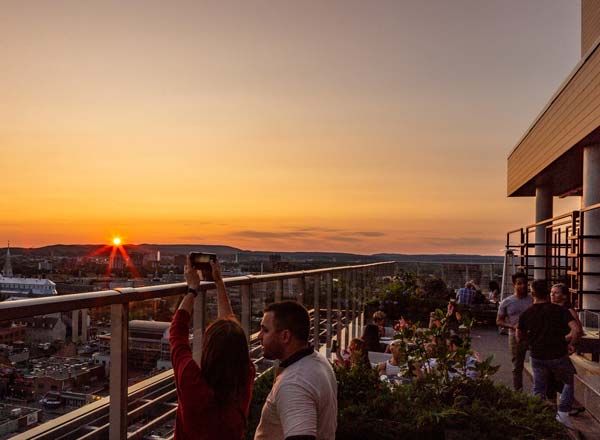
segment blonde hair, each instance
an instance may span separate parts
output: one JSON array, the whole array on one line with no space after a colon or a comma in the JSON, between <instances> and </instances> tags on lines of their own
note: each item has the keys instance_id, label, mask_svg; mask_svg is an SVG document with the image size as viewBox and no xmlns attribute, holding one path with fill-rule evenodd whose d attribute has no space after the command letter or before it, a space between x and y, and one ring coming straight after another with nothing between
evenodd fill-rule
<instances>
[{"instance_id":1,"label":"blonde hair","mask_svg":"<svg viewBox=\"0 0 600 440\"><path fill-rule=\"evenodd\" d=\"M374 319L372 320L380 319L385 320L386 316L386 315L383 311L379 310L374 312L372 318Z\"/></svg>"}]
</instances>

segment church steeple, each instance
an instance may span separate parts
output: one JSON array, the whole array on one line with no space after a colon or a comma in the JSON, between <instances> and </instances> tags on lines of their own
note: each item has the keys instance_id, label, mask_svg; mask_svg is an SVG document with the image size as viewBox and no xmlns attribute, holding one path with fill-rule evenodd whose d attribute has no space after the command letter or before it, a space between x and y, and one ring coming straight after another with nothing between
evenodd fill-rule
<instances>
[{"instance_id":1,"label":"church steeple","mask_svg":"<svg viewBox=\"0 0 600 440\"><path fill-rule=\"evenodd\" d=\"M13 277L13 273L12 268L10 256L10 242L8 242L8 244L6 252L6 258L3 270L3 275L6 277Z\"/></svg>"}]
</instances>

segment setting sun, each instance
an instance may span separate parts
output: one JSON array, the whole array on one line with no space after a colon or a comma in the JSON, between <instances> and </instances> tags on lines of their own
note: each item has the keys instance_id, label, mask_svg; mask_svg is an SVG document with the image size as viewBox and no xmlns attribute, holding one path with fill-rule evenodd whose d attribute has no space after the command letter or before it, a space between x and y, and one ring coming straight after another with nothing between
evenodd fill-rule
<instances>
[{"instance_id":1,"label":"setting sun","mask_svg":"<svg viewBox=\"0 0 600 440\"><path fill-rule=\"evenodd\" d=\"M118 237L114 237L112 241L115 246L117 246L121 244L121 239Z\"/></svg>"}]
</instances>

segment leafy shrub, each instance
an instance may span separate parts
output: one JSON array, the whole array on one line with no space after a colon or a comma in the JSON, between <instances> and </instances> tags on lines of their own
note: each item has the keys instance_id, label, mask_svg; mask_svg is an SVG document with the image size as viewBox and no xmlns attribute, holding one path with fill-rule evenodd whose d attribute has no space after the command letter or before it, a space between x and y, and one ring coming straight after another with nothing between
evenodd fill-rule
<instances>
[{"instance_id":1,"label":"leafy shrub","mask_svg":"<svg viewBox=\"0 0 600 440\"><path fill-rule=\"evenodd\" d=\"M367 302L366 307L367 316L371 316L375 310L383 310L389 320L397 320L403 317L409 321L427 323L429 318L429 313L438 308L445 308L449 297L449 291L444 281L434 277L429 277L418 279L413 273L405 272L390 284L388 288L379 294L377 298Z\"/></svg>"},{"instance_id":2,"label":"leafy shrub","mask_svg":"<svg viewBox=\"0 0 600 440\"><path fill-rule=\"evenodd\" d=\"M252 399L250 407L246 430L244 439L248 440L252 440L260 419L262 408L267 397L271 390L274 380L274 373L272 369L255 380Z\"/></svg>"},{"instance_id":3,"label":"leafy shrub","mask_svg":"<svg viewBox=\"0 0 600 440\"><path fill-rule=\"evenodd\" d=\"M468 334L472 323L469 319L453 314L449 316L440 310L435 310L435 323L430 329L419 328L415 325L403 328L396 336L404 351L404 356L408 361L405 376L410 379L409 383L393 386L380 381L372 370L356 367L350 370L337 367L339 413L337 439L350 440L369 438L386 439L403 438L451 438L453 434L459 439L501 439L512 438L532 439L537 438L556 439L565 437L564 428L554 420L554 411L538 398L515 392L503 386L494 384L490 378L499 368L492 365L492 357L474 364L469 361L473 355ZM422 368L432 357L436 359L436 367L421 375ZM458 340L453 323L461 325L462 341ZM449 344L452 339L456 344Z\"/></svg>"}]
</instances>

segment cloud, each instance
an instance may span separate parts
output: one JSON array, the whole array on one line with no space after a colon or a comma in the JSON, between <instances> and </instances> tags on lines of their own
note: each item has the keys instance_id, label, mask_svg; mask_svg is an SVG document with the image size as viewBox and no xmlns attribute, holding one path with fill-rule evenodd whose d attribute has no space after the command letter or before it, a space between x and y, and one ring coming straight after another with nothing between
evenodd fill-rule
<instances>
[{"instance_id":1,"label":"cloud","mask_svg":"<svg viewBox=\"0 0 600 440\"><path fill-rule=\"evenodd\" d=\"M374 231L357 231L359 232L354 232L350 234L357 235L367 237L380 237L386 235L382 232Z\"/></svg>"},{"instance_id":2,"label":"cloud","mask_svg":"<svg viewBox=\"0 0 600 440\"><path fill-rule=\"evenodd\" d=\"M267 238L278 239L301 238L310 237L310 233L303 231L295 231L275 232L261 231L245 230L241 231L233 232L233 235L250 238Z\"/></svg>"},{"instance_id":3,"label":"cloud","mask_svg":"<svg viewBox=\"0 0 600 440\"><path fill-rule=\"evenodd\" d=\"M360 241L360 239L355 237L349 236L328 236L324 238L327 240L342 242L356 242Z\"/></svg>"},{"instance_id":4,"label":"cloud","mask_svg":"<svg viewBox=\"0 0 600 440\"><path fill-rule=\"evenodd\" d=\"M298 228L294 229L297 231L304 232L340 232L341 230L336 228L316 227L304 227L302 228Z\"/></svg>"}]
</instances>

